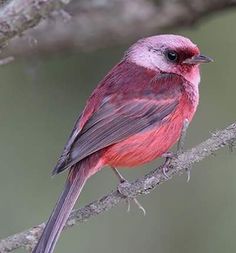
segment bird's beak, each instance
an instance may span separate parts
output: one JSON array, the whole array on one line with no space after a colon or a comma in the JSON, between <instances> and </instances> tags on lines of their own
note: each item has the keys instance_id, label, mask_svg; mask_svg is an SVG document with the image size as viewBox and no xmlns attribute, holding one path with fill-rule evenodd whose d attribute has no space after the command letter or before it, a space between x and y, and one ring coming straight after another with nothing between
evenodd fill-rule
<instances>
[{"instance_id":1,"label":"bird's beak","mask_svg":"<svg viewBox=\"0 0 236 253\"><path fill-rule=\"evenodd\" d=\"M196 55L190 58L188 58L182 62L185 64L195 64L206 63L213 62L213 58L212 60L210 57L202 55Z\"/></svg>"}]
</instances>

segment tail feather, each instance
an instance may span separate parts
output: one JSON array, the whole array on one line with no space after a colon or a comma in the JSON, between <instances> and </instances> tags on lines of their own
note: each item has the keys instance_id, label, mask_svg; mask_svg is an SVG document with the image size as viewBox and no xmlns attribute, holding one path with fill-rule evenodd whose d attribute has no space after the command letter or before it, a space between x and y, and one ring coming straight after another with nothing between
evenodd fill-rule
<instances>
[{"instance_id":1,"label":"tail feather","mask_svg":"<svg viewBox=\"0 0 236 253\"><path fill-rule=\"evenodd\" d=\"M77 166L71 169L69 176L65 185L65 188L60 197L51 215L37 244L32 253L52 253L54 249L59 236L65 224L76 201L79 196L82 189L85 183L89 176L88 170L81 162L80 166Z\"/></svg>"}]
</instances>

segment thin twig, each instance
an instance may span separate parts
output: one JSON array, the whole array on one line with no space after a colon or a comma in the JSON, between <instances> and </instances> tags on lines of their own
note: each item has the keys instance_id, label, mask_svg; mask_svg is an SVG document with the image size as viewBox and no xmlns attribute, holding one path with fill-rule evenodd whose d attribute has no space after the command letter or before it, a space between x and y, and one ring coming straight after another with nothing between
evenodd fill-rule
<instances>
[{"instance_id":1,"label":"thin twig","mask_svg":"<svg viewBox=\"0 0 236 253\"><path fill-rule=\"evenodd\" d=\"M145 176L140 178L133 182L119 185L119 191L115 190L100 199L93 202L80 209L73 211L67 223L66 228L87 220L92 217L109 210L128 198L133 198L143 194L147 194L162 183L169 180L174 176L181 174L192 167L196 163L211 155L211 154L225 146L232 146L234 141L236 140L236 122L235 122L223 130L216 132L208 139L195 147L192 148L179 155L170 162L165 169L168 176L163 175L162 169L158 168L149 173ZM41 224L25 231L8 237L0 241L0 253L5 253L10 252L18 248L23 247L30 249L35 245L42 231L44 224Z\"/></svg>"}]
</instances>

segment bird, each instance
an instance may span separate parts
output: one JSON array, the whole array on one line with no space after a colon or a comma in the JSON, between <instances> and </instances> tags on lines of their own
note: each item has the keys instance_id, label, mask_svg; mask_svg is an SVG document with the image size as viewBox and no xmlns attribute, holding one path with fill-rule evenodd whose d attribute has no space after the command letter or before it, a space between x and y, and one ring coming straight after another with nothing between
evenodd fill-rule
<instances>
[{"instance_id":1,"label":"bird","mask_svg":"<svg viewBox=\"0 0 236 253\"><path fill-rule=\"evenodd\" d=\"M109 166L118 172L116 168L131 168L145 164L165 154L179 140L184 122L191 121L196 111L199 101L200 64L211 62L211 58L201 54L198 46L189 39L180 35L168 34L162 34L140 39L125 52L122 58L99 83L88 99L84 109L76 122L63 151L53 171L53 175L58 174L67 169L68 173L64 188L48 220L40 238L32 253L52 253L59 237L72 209L76 202L86 181L105 166Z\"/></svg>"}]
</instances>

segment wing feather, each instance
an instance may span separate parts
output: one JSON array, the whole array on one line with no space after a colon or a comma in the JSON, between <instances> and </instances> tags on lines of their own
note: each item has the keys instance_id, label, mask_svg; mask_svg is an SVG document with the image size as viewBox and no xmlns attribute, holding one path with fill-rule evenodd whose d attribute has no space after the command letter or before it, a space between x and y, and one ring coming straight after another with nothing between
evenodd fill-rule
<instances>
[{"instance_id":1,"label":"wing feather","mask_svg":"<svg viewBox=\"0 0 236 253\"><path fill-rule=\"evenodd\" d=\"M88 156L102 149L119 142L131 136L151 127L156 127L164 120L168 120L168 116L174 111L179 103L181 95L180 90L170 96L166 93L171 91L162 87L161 92L162 94L158 93L156 97L143 96L140 100L136 97L125 100L122 105L114 103L114 97L106 97L102 104L94 114L89 119L81 130L75 134L76 128L75 128L61 157L53 172L55 174L67 169ZM166 83L166 81L163 77L157 81L159 85Z\"/></svg>"}]
</instances>

